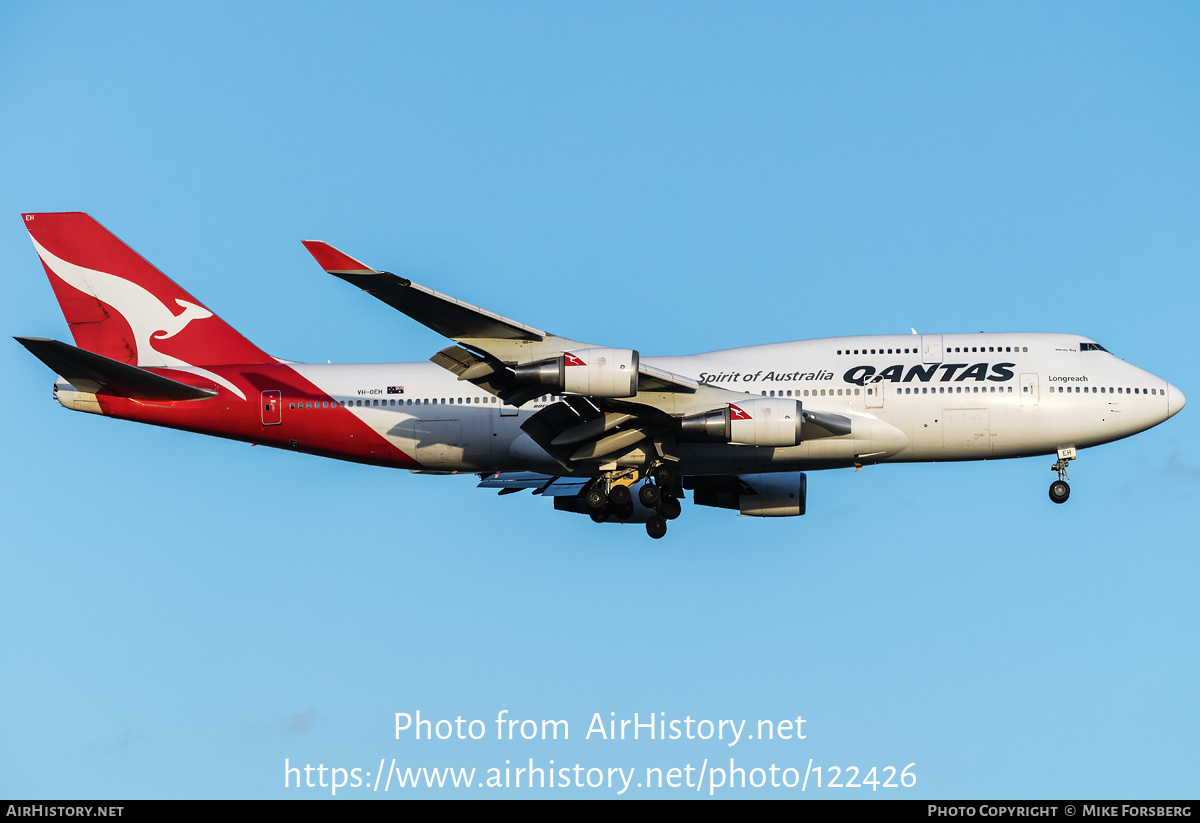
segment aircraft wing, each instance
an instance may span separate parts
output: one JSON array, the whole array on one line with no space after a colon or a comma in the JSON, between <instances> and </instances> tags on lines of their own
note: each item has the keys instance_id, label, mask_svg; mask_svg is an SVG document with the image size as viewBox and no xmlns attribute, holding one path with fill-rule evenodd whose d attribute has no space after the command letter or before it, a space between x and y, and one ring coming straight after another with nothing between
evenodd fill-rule
<instances>
[{"instance_id":1,"label":"aircraft wing","mask_svg":"<svg viewBox=\"0 0 1200 823\"><path fill-rule=\"evenodd\" d=\"M590 481L591 477L561 477L533 472L512 471L514 472L499 472L489 475L483 475L477 488L499 489L499 494L504 495L531 488L534 494L552 497L578 495Z\"/></svg>"},{"instance_id":2,"label":"aircraft wing","mask_svg":"<svg viewBox=\"0 0 1200 823\"><path fill-rule=\"evenodd\" d=\"M545 395L561 396L561 400L542 409L521 424L524 433L571 474L581 462L611 461L635 448L666 456L686 420L694 420L688 432L745 443L726 431L732 404L738 404L739 422L751 419L752 404L768 401L742 392L703 384L694 378L643 363L637 350L601 347L558 336L450 297L391 273L376 270L322 241L304 241L304 245L326 272L352 284L457 343L434 354L431 361L515 407ZM838 436L849 429L849 421L796 416L800 403L779 399L778 415L790 415L793 445L802 426L816 436ZM528 487L544 495L556 488L550 475L534 477L494 477L481 484L506 494ZM711 424L697 423L697 414L713 416ZM752 437L748 445L760 445ZM782 405L793 404L789 413ZM774 441L762 445L788 444Z\"/></svg>"},{"instance_id":3,"label":"aircraft wing","mask_svg":"<svg viewBox=\"0 0 1200 823\"><path fill-rule=\"evenodd\" d=\"M353 285L442 335L464 345L469 351L452 347L436 355L433 361L455 372L461 379L476 382L477 378L497 372L500 365L512 365L560 355L571 350L597 347L586 343L561 337L446 295L397 275L374 269L323 241L309 240L302 243L325 271ZM697 380L648 365L639 365L640 385L650 391L694 393L701 386ZM516 402L497 391L507 402L519 405L525 401ZM544 392L539 391L529 396L538 396Z\"/></svg>"},{"instance_id":4,"label":"aircraft wing","mask_svg":"<svg viewBox=\"0 0 1200 823\"><path fill-rule=\"evenodd\" d=\"M550 336L547 332L502 316L441 293L391 273L371 268L324 242L308 240L302 243L325 271L357 287L446 337L453 339L483 339L541 341Z\"/></svg>"}]
</instances>

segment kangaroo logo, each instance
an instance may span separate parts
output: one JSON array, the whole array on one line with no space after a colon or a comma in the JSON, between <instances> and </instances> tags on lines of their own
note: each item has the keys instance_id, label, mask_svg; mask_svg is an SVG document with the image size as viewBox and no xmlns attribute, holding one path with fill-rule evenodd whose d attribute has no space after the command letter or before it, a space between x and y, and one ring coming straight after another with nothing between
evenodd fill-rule
<instances>
[{"instance_id":1,"label":"kangaroo logo","mask_svg":"<svg viewBox=\"0 0 1200 823\"><path fill-rule=\"evenodd\" d=\"M218 375L155 349L153 341L171 339L194 321L212 318L212 313L200 305L176 297L175 302L184 310L178 315L145 288L115 275L73 264L54 255L33 239L38 254L55 276L70 286L110 306L124 318L133 332L136 358L138 367L175 368L201 375L227 388L244 400L245 396L236 386Z\"/></svg>"}]
</instances>

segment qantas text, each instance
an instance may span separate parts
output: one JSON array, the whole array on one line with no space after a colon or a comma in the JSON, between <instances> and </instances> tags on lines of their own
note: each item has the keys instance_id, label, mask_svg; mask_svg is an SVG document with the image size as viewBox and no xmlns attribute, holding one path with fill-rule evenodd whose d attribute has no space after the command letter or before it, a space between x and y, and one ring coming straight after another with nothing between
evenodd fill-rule
<instances>
[{"instance_id":1,"label":"qantas text","mask_svg":"<svg viewBox=\"0 0 1200 823\"><path fill-rule=\"evenodd\" d=\"M894 365L877 372L873 366L858 366L850 369L842 376L846 382L862 386L869 382L880 382L886 380L892 382L909 382L916 380L923 382L932 382L936 374L939 382L980 381L986 380L1000 382L1011 380L1014 376L1012 370L1016 363L999 363L990 365L990 375L988 363L968 364L941 363L935 364L909 366L906 373L904 365Z\"/></svg>"}]
</instances>

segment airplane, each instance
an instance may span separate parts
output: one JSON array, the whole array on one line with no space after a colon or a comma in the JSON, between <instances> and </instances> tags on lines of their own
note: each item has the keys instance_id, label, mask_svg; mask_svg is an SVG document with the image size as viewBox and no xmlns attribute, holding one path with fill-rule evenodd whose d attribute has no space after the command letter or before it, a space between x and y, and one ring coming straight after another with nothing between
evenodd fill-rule
<instances>
[{"instance_id":1,"label":"airplane","mask_svg":"<svg viewBox=\"0 0 1200 823\"><path fill-rule=\"evenodd\" d=\"M508 494L526 489L553 500L554 509L586 515L598 523L642 523L652 538L663 538L689 492L695 505L730 509L755 518L805 515L808 471L880 464L1056 456L1049 496L1059 505L1069 498L1067 467L1080 450L1140 433L1176 415L1186 403L1183 393L1165 380L1117 358L1095 341L1072 333L885 334L804 340L677 356L642 357L638 351L571 340L472 305L389 272L373 269L322 241L302 241L321 268L439 333L453 343L422 363L315 364L286 361L265 353L85 213L26 213L22 217L77 345L46 338L14 338L57 373L53 396L65 408L348 461L432 474L476 473L479 486Z\"/></svg>"}]
</instances>

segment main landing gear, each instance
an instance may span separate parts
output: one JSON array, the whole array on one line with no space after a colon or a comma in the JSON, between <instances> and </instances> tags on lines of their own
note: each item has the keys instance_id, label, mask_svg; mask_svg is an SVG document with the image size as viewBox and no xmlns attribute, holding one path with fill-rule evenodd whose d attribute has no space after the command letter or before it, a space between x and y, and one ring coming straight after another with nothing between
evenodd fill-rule
<instances>
[{"instance_id":1,"label":"main landing gear","mask_svg":"<svg viewBox=\"0 0 1200 823\"><path fill-rule=\"evenodd\" d=\"M666 535L668 521L679 517L682 509L679 499L682 491L678 484L678 477L673 468L665 464L659 464L651 469L649 476L638 488L638 501L643 508L650 510L651 516L646 521L646 531L651 538L659 539ZM635 508L632 498L631 485L637 481L637 473L632 471L632 477L612 474L597 478L588 489L584 499L593 522L602 523L614 516L619 520L628 520L634 516Z\"/></svg>"},{"instance_id":2,"label":"main landing gear","mask_svg":"<svg viewBox=\"0 0 1200 823\"><path fill-rule=\"evenodd\" d=\"M1057 450L1058 460L1051 466L1052 470L1057 471L1059 479L1051 483L1049 490L1049 497L1055 504L1061 504L1066 502L1070 494L1070 489L1068 482L1067 468L1070 460L1076 459L1076 449L1071 446Z\"/></svg>"}]
</instances>

